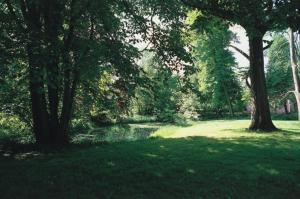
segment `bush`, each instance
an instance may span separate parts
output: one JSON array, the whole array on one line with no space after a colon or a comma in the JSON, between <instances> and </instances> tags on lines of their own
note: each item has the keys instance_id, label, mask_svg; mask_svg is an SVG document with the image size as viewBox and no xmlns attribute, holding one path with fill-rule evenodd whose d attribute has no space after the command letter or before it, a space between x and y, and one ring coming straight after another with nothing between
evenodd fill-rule
<instances>
[{"instance_id":1,"label":"bush","mask_svg":"<svg viewBox=\"0 0 300 199\"><path fill-rule=\"evenodd\" d=\"M273 115L272 113L272 118L275 120L297 120L298 118L298 117L297 113L284 114L280 114L274 113Z\"/></svg>"},{"instance_id":2,"label":"bush","mask_svg":"<svg viewBox=\"0 0 300 199\"><path fill-rule=\"evenodd\" d=\"M171 122L171 123L175 122L176 115L176 111L171 109L165 108L167 109L164 109L158 113L157 114L158 121L165 122Z\"/></svg>"},{"instance_id":3,"label":"bush","mask_svg":"<svg viewBox=\"0 0 300 199\"><path fill-rule=\"evenodd\" d=\"M72 134L76 134L87 133L92 127L92 126L89 121L88 121L84 119L74 119L71 121L71 125L70 132Z\"/></svg>"},{"instance_id":4,"label":"bush","mask_svg":"<svg viewBox=\"0 0 300 199\"><path fill-rule=\"evenodd\" d=\"M30 130L30 127L27 126L26 123L22 122L17 116L4 113L0 113L0 140L5 142L9 142L28 143L33 143L34 139L33 135Z\"/></svg>"},{"instance_id":5,"label":"bush","mask_svg":"<svg viewBox=\"0 0 300 199\"><path fill-rule=\"evenodd\" d=\"M108 111L106 112L102 112L97 114L91 115L91 121L97 125L98 126L104 126L116 123L117 120L115 116Z\"/></svg>"},{"instance_id":6,"label":"bush","mask_svg":"<svg viewBox=\"0 0 300 199\"><path fill-rule=\"evenodd\" d=\"M177 101L177 105L179 108L179 113L181 113L182 117L188 119L192 120L196 120L199 119L199 113L198 113L201 106L200 102L199 101L199 97L194 93L191 92L187 93L180 93L179 98L180 98L178 102Z\"/></svg>"},{"instance_id":7,"label":"bush","mask_svg":"<svg viewBox=\"0 0 300 199\"><path fill-rule=\"evenodd\" d=\"M158 119L154 116L140 115L135 114L137 115L129 116L121 120L122 123L145 123L156 122L157 120Z\"/></svg>"}]
</instances>

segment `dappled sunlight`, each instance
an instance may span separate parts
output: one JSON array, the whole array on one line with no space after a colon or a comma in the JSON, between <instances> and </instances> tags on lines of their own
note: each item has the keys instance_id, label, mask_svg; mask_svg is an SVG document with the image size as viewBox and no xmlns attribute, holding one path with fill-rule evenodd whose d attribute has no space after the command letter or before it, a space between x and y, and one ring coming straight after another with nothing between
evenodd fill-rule
<instances>
[{"instance_id":1,"label":"dappled sunlight","mask_svg":"<svg viewBox=\"0 0 300 199\"><path fill-rule=\"evenodd\" d=\"M260 164L256 165L256 167L257 169L270 175L276 176L280 174L281 173L277 170L273 168L268 167Z\"/></svg>"},{"instance_id":2,"label":"dappled sunlight","mask_svg":"<svg viewBox=\"0 0 300 199\"><path fill-rule=\"evenodd\" d=\"M210 147L208 147L207 150L209 153L219 153L219 151Z\"/></svg>"},{"instance_id":3,"label":"dappled sunlight","mask_svg":"<svg viewBox=\"0 0 300 199\"><path fill-rule=\"evenodd\" d=\"M227 120L217 120L213 121L205 122L199 121L201 122L195 122L192 126L188 127L181 127L169 126L163 127L157 130L153 135L164 138L181 138L193 136L198 136L209 137L219 139L249 138L281 138L296 139L300 139L300 124L296 121L275 121L275 123L281 130L277 132L268 133L256 132L251 132L246 129L250 122L251 121L245 120L237 120L233 121Z\"/></svg>"},{"instance_id":4,"label":"dappled sunlight","mask_svg":"<svg viewBox=\"0 0 300 199\"><path fill-rule=\"evenodd\" d=\"M145 154L145 156L152 158L157 158L159 156L155 154L146 153L148 154Z\"/></svg>"},{"instance_id":5,"label":"dappled sunlight","mask_svg":"<svg viewBox=\"0 0 300 199\"><path fill-rule=\"evenodd\" d=\"M190 174L195 174L196 173L194 169L187 169L186 171Z\"/></svg>"},{"instance_id":6,"label":"dappled sunlight","mask_svg":"<svg viewBox=\"0 0 300 199\"><path fill-rule=\"evenodd\" d=\"M109 161L108 163L107 161L107 165L111 167L112 167L116 166L114 162Z\"/></svg>"}]
</instances>

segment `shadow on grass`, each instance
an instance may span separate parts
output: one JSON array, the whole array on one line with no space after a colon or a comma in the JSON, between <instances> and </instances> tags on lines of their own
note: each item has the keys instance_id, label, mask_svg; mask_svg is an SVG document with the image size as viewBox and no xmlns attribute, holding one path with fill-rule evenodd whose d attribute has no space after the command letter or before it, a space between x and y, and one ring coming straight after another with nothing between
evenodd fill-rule
<instances>
[{"instance_id":1,"label":"shadow on grass","mask_svg":"<svg viewBox=\"0 0 300 199\"><path fill-rule=\"evenodd\" d=\"M119 198L273 198L298 198L300 194L300 140L282 139L270 136L262 138L258 137L243 137L227 139L219 139L204 137L192 137L173 139L153 138L129 142L111 143L103 144L96 142L88 147L78 144L62 152L25 156L21 154L6 157L0 156L0 186L1 198ZM148 128L142 130L148 137L154 129ZM124 129L137 133L138 130L131 130L128 126Z\"/></svg>"},{"instance_id":2,"label":"shadow on grass","mask_svg":"<svg viewBox=\"0 0 300 199\"><path fill-rule=\"evenodd\" d=\"M138 140L147 139L156 131L158 130L157 123L151 124L144 123L142 124L120 124L112 126L103 127L97 128L92 129L86 133L80 133L72 135L70 145L66 146L63 150L72 148L73 147L87 147L99 144L100 145L116 142L127 141L134 141ZM45 149L39 150L34 144L30 143L20 143L17 139L11 138L6 138L1 140L0 141L0 155L9 156L13 156L20 153L31 153L32 151L46 153L57 152L61 151L60 149L56 149L52 150Z\"/></svg>"}]
</instances>

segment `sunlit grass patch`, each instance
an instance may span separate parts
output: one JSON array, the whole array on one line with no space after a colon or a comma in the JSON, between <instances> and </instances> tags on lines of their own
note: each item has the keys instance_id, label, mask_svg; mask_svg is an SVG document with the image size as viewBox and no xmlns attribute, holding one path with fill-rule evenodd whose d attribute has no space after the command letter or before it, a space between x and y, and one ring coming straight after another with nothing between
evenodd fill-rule
<instances>
[{"instance_id":1,"label":"sunlit grass patch","mask_svg":"<svg viewBox=\"0 0 300 199\"><path fill-rule=\"evenodd\" d=\"M275 121L276 126L280 129L280 131L271 133L256 132L252 132L247 130L247 126L249 125L249 120L213 120L215 121L194 122L192 126L187 127L167 126L161 128L152 135L165 138L179 138L193 136L202 136L216 138L228 138L251 137L274 137L287 135L289 131L293 133L289 135L296 139L300 138L300 123L297 121Z\"/></svg>"}]
</instances>

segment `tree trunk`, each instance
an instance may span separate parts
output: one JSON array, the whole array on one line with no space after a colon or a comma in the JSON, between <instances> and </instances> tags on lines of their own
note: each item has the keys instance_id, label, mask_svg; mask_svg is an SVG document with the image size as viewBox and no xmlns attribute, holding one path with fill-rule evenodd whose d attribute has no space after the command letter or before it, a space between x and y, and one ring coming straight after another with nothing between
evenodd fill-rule
<instances>
[{"instance_id":1,"label":"tree trunk","mask_svg":"<svg viewBox=\"0 0 300 199\"><path fill-rule=\"evenodd\" d=\"M289 114L289 111L287 106L287 102L284 102L283 107L284 105L284 108L285 114Z\"/></svg>"},{"instance_id":2,"label":"tree trunk","mask_svg":"<svg viewBox=\"0 0 300 199\"><path fill-rule=\"evenodd\" d=\"M263 45L263 34L257 35L251 35L251 33L249 37L250 53L250 70L251 88L253 95L253 102L252 121L249 129L252 130L272 131L277 130L273 123L271 119L270 109L269 104L267 93L266 82L264 68Z\"/></svg>"},{"instance_id":3,"label":"tree trunk","mask_svg":"<svg viewBox=\"0 0 300 199\"><path fill-rule=\"evenodd\" d=\"M48 92L49 114L49 125L52 143L58 143L60 138L59 121L59 86L61 82L59 75L59 62L60 58L59 53L60 53L59 48L59 26L61 23L61 18L57 16L60 13L57 13L59 9L54 7L49 1L48 4L48 12L45 11L45 33L47 34L46 38L45 38L48 44L47 47L47 52L48 56L46 61L47 63L47 84ZM50 17L50 12L52 14ZM51 20L50 18L54 18Z\"/></svg>"},{"instance_id":4,"label":"tree trunk","mask_svg":"<svg viewBox=\"0 0 300 199\"><path fill-rule=\"evenodd\" d=\"M49 145L49 128L47 107L44 84L43 79L43 73L44 73L40 56L37 52L39 52L39 48L35 45L33 41L30 41L27 47L28 58L29 68L29 87L31 98L31 105L33 120L33 131L36 139L36 143L40 146Z\"/></svg>"},{"instance_id":5,"label":"tree trunk","mask_svg":"<svg viewBox=\"0 0 300 199\"><path fill-rule=\"evenodd\" d=\"M61 84L64 77L60 73L61 54L69 54L74 32L74 20L72 15L69 33L67 39L67 44L65 48L61 49L60 35L63 30L63 15L66 3L58 0L53 0L49 1L19 1L24 22L26 26L21 26L24 30L23 34L26 36L26 46L29 69L29 87L31 98L31 104L33 120L33 130L36 140L36 144L41 148L47 148L60 147L68 142L68 130L75 90L78 77L74 78L69 77L64 86L68 88L63 94L61 91ZM9 0L7 4L11 11L14 12ZM69 71L75 70L70 66L65 67L70 67ZM60 103L62 98L64 103ZM72 10L75 5L72 5ZM60 96L65 94L67 96Z\"/></svg>"},{"instance_id":6,"label":"tree trunk","mask_svg":"<svg viewBox=\"0 0 300 199\"><path fill-rule=\"evenodd\" d=\"M290 52L291 64L293 76L294 85L295 89L294 93L296 98L297 105L298 111L298 119L300 122L300 82L299 75L297 58L296 51L294 34L292 29L290 29L289 32L289 36L290 42L289 40L290 46Z\"/></svg>"},{"instance_id":7,"label":"tree trunk","mask_svg":"<svg viewBox=\"0 0 300 199\"><path fill-rule=\"evenodd\" d=\"M229 109L230 114L233 118L234 114L232 103L229 96L226 88L224 84L223 83L223 87L225 96Z\"/></svg>"},{"instance_id":8,"label":"tree trunk","mask_svg":"<svg viewBox=\"0 0 300 199\"><path fill-rule=\"evenodd\" d=\"M74 74L73 81L71 81L71 73L70 69L65 71L64 89L63 104L61 116L60 121L60 141L63 145L64 144L68 143L68 133L71 119L72 115L72 111L74 102L75 93L78 81L79 75L79 71L74 71Z\"/></svg>"}]
</instances>

